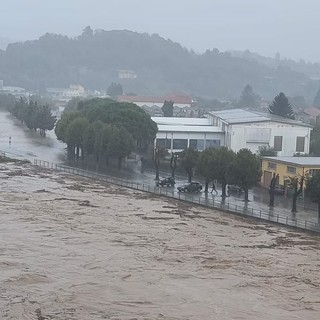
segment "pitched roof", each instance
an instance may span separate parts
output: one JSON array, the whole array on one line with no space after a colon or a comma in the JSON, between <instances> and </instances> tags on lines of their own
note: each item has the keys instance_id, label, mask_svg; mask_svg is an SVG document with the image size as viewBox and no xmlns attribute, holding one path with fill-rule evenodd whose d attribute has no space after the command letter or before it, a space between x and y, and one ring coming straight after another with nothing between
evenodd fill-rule
<instances>
[{"instance_id":1,"label":"pitched roof","mask_svg":"<svg viewBox=\"0 0 320 320\"><path fill-rule=\"evenodd\" d=\"M139 102L144 103L142 102L149 103L163 103L166 101L164 100L170 101L170 100L174 102L174 103L183 104L191 104L192 102L192 97L188 95L182 94L170 94L172 95L162 96L127 96L123 95L118 97L118 101L120 102L124 102L137 103Z\"/></svg>"},{"instance_id":2,"label":"pitched roof","mask_svg":"<svg viewBox=\"0 0 320 320\"><path fill-rule=\"evenodd\" d=\"M313 107L307 107L309 108L305 108L302 112L310 116L315 117L319 116L320 114L320 109Z\"/></svg>"}]
</instances>

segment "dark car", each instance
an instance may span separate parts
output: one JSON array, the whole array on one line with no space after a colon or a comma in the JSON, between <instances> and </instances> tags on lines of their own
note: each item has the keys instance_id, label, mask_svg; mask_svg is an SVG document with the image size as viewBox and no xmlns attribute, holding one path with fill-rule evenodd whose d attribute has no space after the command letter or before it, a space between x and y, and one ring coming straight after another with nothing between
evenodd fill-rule
<instances>
[{"instance_id":1,"label":"dark car","mask_svg":"<svg viewBox=\"0 0 320 320\"><path fill-rule=\"evenodd\" d=\"M180 192L200 192L202 189L202 185L198 182L190 182L183 184L184 185L178 187L177 190Z\"/></svg>"},{"instance_id":2,"label":"dark car","mask_svg":"<svg viewBox=\"0 0 320 320\"><path fill-rule=\"evenodd\" d=\"M276 185L274 190L274 194L279 195L283 195L285 194L285 190L283 186L277 185Z\"/></svg>"},{"instance_id":3,"label":"dark car","mask_svg":"<svg viewBox=\"0 0 320 320\"><path fill-rule=\"evenodd\" d=\"M174 178L170 177L166 177L166 178L161 179L156 182L156 186L160 187L171 186L173 187L175 184L175 182Z\"/></svg>"},{"instance_id":4,"label":"dark car","mask_svg":"<svg viewBox=\"0 0 320 320\"><path fill-rule=\"evenodd\" d=\"M227 189L230 194L230 192L233 193L237 193L241 194L243 190L242 188L236 185L228 185Z\"/></svg>"}]
</instances>

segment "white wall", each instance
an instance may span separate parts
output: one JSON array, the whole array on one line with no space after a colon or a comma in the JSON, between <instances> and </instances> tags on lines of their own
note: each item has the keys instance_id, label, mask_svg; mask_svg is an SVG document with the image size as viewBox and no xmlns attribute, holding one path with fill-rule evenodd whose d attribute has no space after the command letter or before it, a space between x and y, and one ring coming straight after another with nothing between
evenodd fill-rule
<instances>
[{"instance_id":1,"label":"white wall","mask_svg":"<svg viewBox=\"0 0 320 320\"><path fill-rule=\"evenodd\" d=\"M278 156L291 156L298 151L296 151L296 137L305 137L305 148L304 153L309 153L310 137L311 128L302 126L273 122L258 122L256 123L234 124L229 127L231 135L231 149L236 152L243 148L248 148L253 152L257 152L259 145L269 145L270 147L274 147L274 136L282 136L282 151L278 151Z\"/></svg>"}]
</instances>

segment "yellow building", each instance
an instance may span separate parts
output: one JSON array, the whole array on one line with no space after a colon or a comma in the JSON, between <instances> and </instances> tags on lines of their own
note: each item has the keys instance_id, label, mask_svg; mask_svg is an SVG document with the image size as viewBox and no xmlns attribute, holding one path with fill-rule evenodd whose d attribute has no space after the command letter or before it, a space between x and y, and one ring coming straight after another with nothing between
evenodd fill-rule
<instances>
[{"instance_id":1,"label":"yellow building","mask_svg":"<svg viewBox=\"0 0 320 320\"><path fill-rule=\"evenodd\" d=\"M299 177L305 174L313 175L315 171L320 171L320 157L297 157L282 156L278 157L262 157L262 171L261 184L266 187L269 187L273 174L274 173L279 176L277 183L278 185L285 186L288 179L288 177Z\"/></svg>"}]
</instances>

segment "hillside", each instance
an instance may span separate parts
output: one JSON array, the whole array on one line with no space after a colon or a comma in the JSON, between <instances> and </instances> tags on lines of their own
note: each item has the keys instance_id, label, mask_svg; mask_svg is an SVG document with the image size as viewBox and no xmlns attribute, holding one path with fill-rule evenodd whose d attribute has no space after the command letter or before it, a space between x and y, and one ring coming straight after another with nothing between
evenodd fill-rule
<instances>
[{"instance_id":1,"label":"hillside","mask_svg":"<svg viewBox=\"0 0 320 320\"><path fill-rule=\"evenodd\" d=\"M89 89L105 90L113 82L118 82L122 84L125 92L131 92L139 94L163 94L174 91L183 91L202 97L222 99L237 99L246 84L251 84L255 92L264 98L271 99L282 90L289 96L301 95L305 96L307 100L312 101L319 86L318 81L312 79L311 72L305 73L303 68L295 69L289 66L272 65L261 59L251 59L241 56L234 56L228 52L220 52L216 49L208 50L202 54L197 54L184 48L179 44L162 38L156 34L152 35L138 33L125 30L121 31L108 31L100 30L93 32L88 26L81 35L75 38L69 38L63 35L47 34L37 40L20 43L9 44L6 50L0 53L0 79L4 80L6 84L22 86L29 90L41 90L46 87L65 87L75 83L80 84ZM133 79L119 79L118 70L131 70L138 76ZM314 65L315 74L319 72L319 65Z\"/></svg>"}]
</instances>

